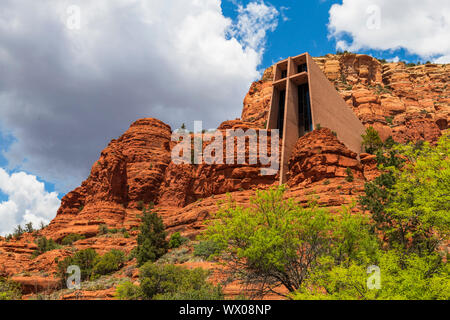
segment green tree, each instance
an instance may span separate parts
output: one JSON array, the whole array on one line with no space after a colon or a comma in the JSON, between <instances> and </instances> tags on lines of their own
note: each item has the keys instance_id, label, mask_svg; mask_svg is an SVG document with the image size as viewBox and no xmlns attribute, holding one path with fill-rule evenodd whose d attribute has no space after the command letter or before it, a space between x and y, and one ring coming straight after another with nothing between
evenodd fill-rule
<instances>
[{"instance_id":1,"label":"green tree","mask_svg":"<svg viewBox=\"0 0 450 320\"><path fill-rule=\"evenodd\" d=\"M152 211L152 208L147 209L143 208L143 215L141 216L142 222L139 228L140 232L138 235L137 240L138 245L135 252L137 260L139 266L141 266L148 261L155 261L162 256L168 251L168 243L166 239L166 234L163 222L156 212Z\"/></svg>"},{"instance_id":2,"label":"green tree","mask_svg":"<svg viewBox=\"0 0 450 320\"><path fill-rule=\"evenodd\" d=\"M168 245L171 249L180 247L183 243L187 242L189 239L186 238L181 236L182 235L178 232L176 232L172 234Z\"/></svg>"},{"instance_id":3,"label":"green tree","mask_svg":"<svg viewBox=\"0 0 450 320\"><path fill-rule=\"evenodd\" d=\"M71 245L75 242L79 240L85 239L85 237L84 235L76 234L72 233L63 238L61 242L62 245Z\"/></svg>"},{"instance_id":4,"label":"green tree","mask_svg":"<svg viewBox=\"0 0 450 320\"><path fill-rule=\"evenodd\" d=\"M220 287L207 283L208 271L198 268L190 270L179 266L169 265L159 265L148 262L141 267L139 276L140 280L140 286L144 299L165 300L216 300L223 299L223 295Z\"/></svg>"},{"instance_id":5,"label":"green tree","mask_svg":"<svg viewBox=\"0 0 450 320\"><path fill-rule=\"evenodd\" d=\"M216 242L221 249L220 257L224 260L231 273L245 284L257 287L257 295L263 295L270 292L280 294L275 288L283 285L290 293L298 290L309 276L310 272L319 264L319 259L327 257L342 263L351 258L359 257L358 251L362 247L374 247L376 242L369 234L369 227L367 223L362 223L362 217L356 217L345 212L340 215L331 215L328 211L314 207L306 208L299 207L291 200L283 200L284 187L270 189L266 191L256 191L256 197L251 200L253 207L245 208L238 206L231 200L226 205L221 207L206 232L206 239Z\"/></svg>"},{"instance_id":6,"label":"green tree","mask_svg":"<svg viewBox=\"0 0 450 320\"><path fill-rule=\"evenodd\" d=\"M93 268L98 260L98 255L94 249L88 247L88 249L77 251L73 256L67 257L63 260L58 262L58 267L59 273L63 280L65 281L67 277L67 268L71 265L75 265L79 267L81 271L81 280L83 281L88 279L91 277Z\"/></svg>"},{"instance_id":7,"label":"green tree","mask_svg":"<svg viewBox=\"0 0 450 320\"><path fill-rule=\"evenodd\" d=\"M363 140L362 145L365 149L367 153L374 154L377 150L383 146L383 143L377 131L371 126L367 128L366 129L365 134L361 135L361 136Z\"/></svg>"},{"instance_id":8,"label":"green tree","mask_svg":"<svg viewBox=\"0 0 450 320\"><path fill-rule=\"evenodd\" d=\"M450 228L450 189L449 134L444 134L440 139L435 147L426 142L418 146L413 144L394 146L387 157L378 152L377 156L379 167L384 172L372 182L366 183L365 188L365 195L360 198L361 206L370 212L376 224L376 228L382 232L391 247L400 246L406 250L420 254L431 254L449 236ZM407 159L406 164L400 157Z\"/></svg>"},{"instance_id":9,"label":"green tree","mask_svg":"<svg viewBox=\"0 0 450 320\"><path fill-rule=\"evenodd\" d=\"M141 300L143 296L143 294L139 286L138 285L134 285L131 281L126 281L118 285L116 289L115 298L119 300Z\"/></svg>"},{"instance_id":10,"label":"green tree","mask_svg":"<svg viewBox=\"0 0 450 320\"><path fill-rule=\"evenodd\" d=\"M20 300L22 296L22 293L19 284L11 281L5 278L0 278L0 300Z\"/></svg>"},{"instance_id":11,"label":"green tree","mask_svg":"<svg viewBox=\"0 0 450 320\"><path fill-rule=\"evenodd\" d=\"M328 269L318 269L310 277L302 288L293 295L293 299L308 300L324 299L329 300L377 300L432 300L439 299L450 300L450 273L449 266L436 254L421 257L415 254L406 255L400 251L394 250L382 251L376 265L380 267L380 289L369 289L367 285L367 266L353 261L349 266L335 265Z\"/></svg>"},{"instance_id":12,"label":"green tree","mask_svg":"<svg viewBox=\"0 0 450 320\"><path fill-rule=\"evenodd\" d=\"M210 240L205 240L207 241L201 241L197 244L194 247L194 255L197 256L207 259L211 256L215 255L221 251L221 245L214 241Z\"/></svg>"},{"instance_id":13,"label":"green tree","mask_svg":"<svg viewBox=\"0 0 450 320\"><path fill-rule=\"evenodd\" d=\"M15 229L13 235L16 239L20 239L24 232L24 231L21 225L18 225Z\"/></svg>"},{"instance_id":14,"label":"green tree","mask_svg":"<svg viewBox=\"0 0 450 320\"><path fill-rule=\"evenodd\" d=\"M32 233L34 230L32 222L30 222L26 224L25 227L25 232L30 233Z\"/></svg>"},{"instance_id":15,"label":"green tree","mask_svg":"<svg viewBox=\"0 0 450 320\"><path fill-rule=\"evenodd\" d=\"M92 270L92 276L102 275L106 275L121 269L125 260L125 255L123 251L115 249L112 250L106 253L102 256L97 258L94 266Z\"/></svg>"},{"instance_id":16,"label":"green tree","mask_svg":"<svg viewBox=\"0 0 450 320\"><path fill-rule=\"evenodd\" d=\"M52 239L48 239L45 237L40 237L35 241L37 245L37 249L34 251L33 256L38 256L48 251L51 251L60 248L60 246Z\"/></svg>"}]
</instances>

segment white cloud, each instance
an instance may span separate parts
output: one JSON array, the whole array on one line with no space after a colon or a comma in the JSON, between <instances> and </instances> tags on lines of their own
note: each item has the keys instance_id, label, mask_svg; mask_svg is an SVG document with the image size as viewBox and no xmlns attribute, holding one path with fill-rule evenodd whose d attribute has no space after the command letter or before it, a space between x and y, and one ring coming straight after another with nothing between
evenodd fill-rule
<instances>
[{"instance_id":1,"label":"white cloud","mask_svg":"<svg viewBox=\"0 0 450 320\"><path fill-rule=\"evenodd\" d=\"M450 53L450 2L445 0L343 0L342 4L335 4L331 7L328 28L331 37L337 39L337 49L355 51L362 49L391 50L403 48L412 54L417 54L425 60L447 56L446 62Z\"/></svg>"},{"instance_id":2,"label":"white cloud","mask_svg":"<svg viewBox=\"0 0 450 320\"><path fill-rule=\"evenodd\" d=\"M8 197L8 200L0 203L0 235L4 235L13 232L14 227L20 224L23 226L25 223L32 222L34 226L39 226L40 222L48 223L55 216L60 203L56 192L46 193L44 183L38 181L36 177L22 172L14 173L10 175L4 170L0 168L0 191Z\"/></svg>"},{"instance_id":3,"label":"white cloud","mask_svg":"<svg viewBox=\"0 0 450 320\"><path fill-rule=\"evenodd\" d=\"M231 29L231 34L240 40L246 47L251 48L261 53L265 44L266 34L268 30L274 31L277 26L278 11L272 6L268 6L262 0L249 3L245 8L241 5L238 6L238 20L236 25Z\"/></svg>"},{"instance_id":4,"label":"white cloud","mask_svg":"<svg viewBox=\"0 0 450 320\"><path fill-rule=\"evenodd\" d=\"M435 63L444 64L450 63L450 54L448 55L442 56L434 60Z\"/></svg>"},{"instance_id":5,"label":"white cloud","mask_svg":"<svg viewBox=\"0 0 450 320\"><path fill-rule=\"evenodd\" d=\"M394 57L386 60L389 62L393 62L396 63L400 61L400 58L397 56Z\"/></svg>"},{"instance_id":6,"label":"white cloud","mask_svg":"<svg viewBox=\"0 0 450 320\"><path fill-rule=\"evenodd\" d=\"M5 154L11 169L16 167L55 183L58 191L65 192L78 185L89 174L89 168L109 141L124 132L133 120L143 117L153 117L161 119L175 128L183 123L192 124L194 120L203 120L206 128L216 127L221 121L240 117L243 99L251 82L260 76L258 68L261 61L267 32L276 28L277 10L261 1L256 0L239 9L239 15L236 22L222 15L220 0L76 0L43 0L39 1L19 0L2 0L0 21L0 128L13 134L17 140ZM67 29L67 8L75 3L81 10L80 30Z\"/></svg>"}]
</instances>

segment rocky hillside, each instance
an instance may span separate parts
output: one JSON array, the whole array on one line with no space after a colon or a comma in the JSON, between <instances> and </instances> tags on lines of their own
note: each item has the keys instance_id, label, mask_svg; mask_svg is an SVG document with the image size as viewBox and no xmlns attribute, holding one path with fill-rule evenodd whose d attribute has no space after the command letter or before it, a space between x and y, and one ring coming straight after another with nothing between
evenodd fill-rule
<instances>
[{"instance_id":1,"label":"rocky hillside","mask_svg":"<svg viewBox=\"0 0 450 320\"><path fill-rule=\"evenodd\" d=\"M227 192L240 204L249 206L249 199L257 188L266 188L277 183L277 176L261 176L259 168L253 165L177 165L171 162L171 151L175 144L171 140L171 127L156 119L148 118L135 121L120 138L112 140L93 165L89 177L77 188L64 197L55 219L45 229L24 235L19 239L0 239L0 276L10 277L21 284L27 298L36 293L60 293L53 297L62 299L111 298L118 279L126 278L137 279L136 261L131 260L105 284L75 292L57 291L60 286L56 273L57 262L79 249L94 248L99 254L116 248L129 254L136 244L137 228L142 207L152 202L162 217L169 233L177 231L193 240L204 227L204 223L217 209L218 201L227 199ZM367 55L344 54L340 55L329 55L315 59L329 79L363 123L375 127L384 139L390 136L400 142L424 140L434 142L450 123L450 100L449 89L450 65L429 64L410 67L402 63L383 63ZM363 153L358 161L356 154L347 149L326 127L300 138L289 162L288 196L303 204L313 200L335 212L343 204L350 204L363 190L364 182L374 178L377 174L374 157ZM245 98L241 119L224 122L219 128L224 133L226 128L262 128L267 117L271 93L272 68L268 68L260 81L254 82ZM70 233L85 236L70 246L64 246L33 258L36 238L44 236L59 242ZM202 266L213 270L213 281L220 280L220 271L214 263L183 261L186 266ZM231 284L224 289L228 295L238 295L238 286ZM121 232L105 234L98 231L103 224ZM351 169L354 181L347 179L347 168Z\"/></svg>"},{"instance_id":2,"label":"rocky hillside","mask_svg":"<svg viewBox=\"0 0 450 320\"><path fill-rule=\"evenodd\" d=\"M362 122L366 125L371 125L378 130L382 138L392 137L399 142L422 140L435 141L440 134L440 130L448 128L450 120L450 89L448 85L450 81L450 64L444 65L431 64L412 66L408 66L403 63L382 63L378 60L366 55L344 54L342 55L329 55L314 59L345 100ZM271 93L272 68L268 68L265 72L261 80L253 83L244 101L242 120L252 122L263 125L268 115Z\"/></svg>"}]
</instances>

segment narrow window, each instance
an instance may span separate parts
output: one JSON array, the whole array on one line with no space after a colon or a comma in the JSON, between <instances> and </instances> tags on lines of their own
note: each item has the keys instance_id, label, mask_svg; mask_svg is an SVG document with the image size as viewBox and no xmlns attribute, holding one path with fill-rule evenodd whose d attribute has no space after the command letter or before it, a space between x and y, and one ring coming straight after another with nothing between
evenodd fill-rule
<instances>
[{"instance_id":1,"label":"narrow window","mask_svg":"<svg viewBox=\"0 0 450 320\"><path fill-rule=\"evenodd\" d=\"M284 120L285 103L286 93L285 89L284 91L283 89L281 92L280 90L280 95L278 109L278 116L277 127L279 130L279 134L282 139L283 134Z\"/></svg>"},{"instance_id":2,"label":"narrow window","mask_svg":"<svg viewBox=\"0 0 450 320\"><path fill-rule=\"evenodd\" d=\"M303 128L304 133L310 132L312 129L312 120L310 104L310 100L308 83L298 86L298 96L299 120L298 122L300 127L304 127Z\"/></svg>"}]
</instances>

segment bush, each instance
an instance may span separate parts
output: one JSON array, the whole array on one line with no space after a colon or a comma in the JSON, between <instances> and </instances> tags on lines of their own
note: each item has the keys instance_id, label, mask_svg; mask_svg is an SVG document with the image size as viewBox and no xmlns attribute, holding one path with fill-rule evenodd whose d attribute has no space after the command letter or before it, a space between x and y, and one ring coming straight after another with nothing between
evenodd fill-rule
<instances>
[{"instance_id":1,"label":"bush","mask_svg":"<svg viewBox=\"0 0 450 320\"><path fill-rule=\"evenodd\" d=\"M214 241L208 240L207 240L199 242L197 245L194 246L194 255L197 256L207 259L211 256L220 252L221 248L219 244Z\"/></svg>"},{"instance_id":2,"label":"bush","mask_svg":"<svg viewBox=\"0 0 450 320\"><path fill-rule=\"evenodd\" d=\"M99 224L98 234L101 235L107 234L109 231L108 226L105 224L101 224L100 226Z\"/></svg>"},{"instance_id":3,"label":"bush","mask_svg":"<svg viewBox=\"0 0 450 320\"><path fill-rule=\"evenodd\" d=\"M143 210L145 207L145 205L143 201L141 200L137 202L137 209L139 210Z\"/></svg>"},{"instance_id":4,"label":"bush","mask_svg":"<svg viewBox=\"0 0 450 320\"><path fill-rule=\"evenodd\" d=\"M162 219L158 216L156 212L148 211L144 208L142 217L142 222L139 228L141 232L138 234L137 241L138 245L136 249L136 255L138 266L141 266L148 261L155 261L162 256L168 251L168 243L166 240L166 234L164 225Z\"/></svg>"},{"instance_id":5,"label":"bush","mask_svg":"<svg viewBox=\"0 0 450 320\"><path fill-rule=\"evenodd\" d=\"M71 245L75 242L79 240L85 239L85 237L84 235L76 234L70 234L63 238L63 240L61 242L62 245Z\"/></svg>"},{"instance_id":6,"label":"bush","mask_svg":"<svg viewBox=\"0 0 450 320\"><path fill-rule=\"evenodd\" d=\"M92 272L93 275L106 275L113 272L118 270L122 267L125 260L125 255L123 251L112 249L112 250L100 257L95 260L97 260L93 269Z\"/></svg>"},{"instance_id":7,"label":"bush","mask_svg":"<svg viewBox=\"0 0 450 320\"><path fill-rule=\"evenodd\" d=\"M97 262L98 255L93 248L88 248L88 249L77 251L73 256L67 257L63 260L58 262L58 269L61 277L64 281L67 277L67 268L71 265L76 265L80 268L81 272L81 280L83 281L89 279L91 275L96 262Z\"/></svg>"},{"instance_id":8,"label":"bush","mask_svg":"<svg viewBox=\"0 0 450 320\"><path fill-rule=\"evenodd\" d=\"M366 129L365 134L361 135L363 139L362 146L364 146L367 153L374 154L375 154L377 150L381 148L383 145L383 143L377 131L371 126L367 128Z\"/></svg>"},{"instance_id":9,"label":"bush","mask_svg":"<svg viewBox=\"0 0 450 320\"><path fill-rule=\"evenodd\" d=\"M33 255L35 257L40 255L48 251L54 250L59 248L59 245L52 239L48 239L45 237L41 237L36 240L36 243L38 247L34 252Z\"/></svg>"},{"instance_id":10,"label":"bush","mask_svg":"<svg viewBox=\"0 0 450 320\"><path fill-rule=\"evenodd\" d=\"M0 278L0 300L17 300L21 299L22 295L20 287L20 285L16 283L3 278Z\"/></svg>"},{"instance_id":11,"label":"bush","mask_svg":"<svg viewBox=\"0 0 450 320\"><path fill-rule=\"evenodd\" d=\"M385 141L383 144L383 147L387 149L391 149L395 144L396 146L396 143L392 137L393 136L389 136Z\"/></svg>"},{"instance_id":12,"label":"bush","mask_svg":"<svg viewBox=\"0 0 450 320\"><path fill-rule=\"evenodd\" d=\"M118 270L122 267L125 260L125 254L119 250L113 249L102 256L99 256L92 247L87 249L78 251L73 255L58 262L59 273L64 281L67 277L67 268L71 265L75 265L79 267L81 272L81 280L83 281L91 279L102 275L106 275Z\"/></svg>"},{"instance_id":13,"label":"bush","mask_svg":"<svg viewBox=\"0 0 450 320\"><path fill-rule=\"evenodd\" d=\"M139 286L135 285L130 281L127 281L117 286L116 291L115 297L119 300L138 300L142 299L143 294Z\"/></svg>"},{"instance_id":14,"label":"bush","mask_svg":"<svg viewBox=\"0 0 450 320\"><path fill-rule=\"evenodd\" d=\"M179 232L175 232L171 237L169 243L169 248L171 248L171 249L180 247L183 243L187 242L189 240L186 238L181 236Z\"/></svg>"},{"instance_id":15,"label":"bush","mask_svg":"<svg viewBox=\"0 0 450 320\"><path fill-rule=\"evenodd\" d=\"M220 287L215 286L207 282L208 271L198 268L190 270L179 266L169 265L158 265L148 262L140 268L140 286L144 299L167 300L216 300L223 299L223 295Z\"/></svg>"},{"instance_id":16,"label":"bush","mask_svg":"<svg viewBox=\"0 0 450 320\"><path fill-rule=\"evenodd\" d=\"M346 176L346 181L349 182L353 182L354 180L354 178L352 170L348 167L346 169L347 178Z\"/></svg>"}]
</instances>

